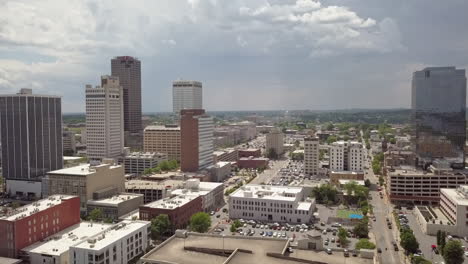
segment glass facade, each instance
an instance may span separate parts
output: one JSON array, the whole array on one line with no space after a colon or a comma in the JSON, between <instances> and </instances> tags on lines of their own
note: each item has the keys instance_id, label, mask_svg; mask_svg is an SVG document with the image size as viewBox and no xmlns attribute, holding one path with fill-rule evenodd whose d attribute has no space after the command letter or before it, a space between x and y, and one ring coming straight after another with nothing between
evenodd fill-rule
<instances>
[{"instance_id":1,"label":"glass facade","mask_svg":"<svg viewBox=\"0 0 468 264\"><path fill-rule=\"evenodd\" d=\"M415 151L419 165L429 164L436 159L445 159L455 168L462 168L464 165L464 149L466 137L466 78L464 69L455 69L455 67L430 67L422 70L414 72L412 83L412 116L415 134L413 138Z\"/></svg>"}]
</instances>

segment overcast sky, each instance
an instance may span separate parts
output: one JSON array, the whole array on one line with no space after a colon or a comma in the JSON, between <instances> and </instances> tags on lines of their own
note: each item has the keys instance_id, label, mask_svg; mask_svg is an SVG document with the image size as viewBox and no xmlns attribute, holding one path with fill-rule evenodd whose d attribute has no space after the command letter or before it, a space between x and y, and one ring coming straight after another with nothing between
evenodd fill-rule
<instances>
[{"instance_id":1,"label":"overcast sky","mask_svg":"<svg viewBox=\"0 0 468 264\"><path fill-rule=\"evenodd\" d=\"M411 73L424 67L453 65L462 68L468 68L468 0L291 0L159 0L137 1L120 0L104 1L60 0L54 1L0 0L0 94L16 92L21 87L32 87L35 93L63 95L63 112L85 112L84 89L86 84L99 85L101 75L110 74L110 60L113 56L126 55L138 57L142 63L143 112L168 111L172 109L172 81L180 78L203 81L204 107L209 111L219 110L328 109L361 108L386 108L409 107Z\"/></svg>"}]
</instances>

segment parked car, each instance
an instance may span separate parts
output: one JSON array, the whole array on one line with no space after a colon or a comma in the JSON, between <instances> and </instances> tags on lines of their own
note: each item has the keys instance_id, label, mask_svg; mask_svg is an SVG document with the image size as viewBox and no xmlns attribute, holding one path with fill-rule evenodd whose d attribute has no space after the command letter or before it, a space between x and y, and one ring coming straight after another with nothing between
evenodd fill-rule
<instances>
[{"instance_id":1,"label":"parked car","mask_svg":"<svg viewBox=\"0 0 468 264\"><path fill-rule=\"evenodd\" d=\"M377 252L379 253L383 253L382 252L381 248L377 248Z\"/></svg>"},{"instance_id":2,"label":"parked car","mask_svg":"<svg viewBox=\"0 0 468 264\"><path fill-rule=\"evenodd\" d=\"M332 250L329 248L327 248L326 251L327 254L331 255L332 254Z\"/></svg>"},{"instance_id":3,"label":"parked car","mask_svg":"<svg viewBox=\"0 0 468 264\"><path fill-rule=\"evenodd\" d=\"M349 251L346 249L344 249L344 255L345 257L349 257Z\"/></svg>"}]
</instances>

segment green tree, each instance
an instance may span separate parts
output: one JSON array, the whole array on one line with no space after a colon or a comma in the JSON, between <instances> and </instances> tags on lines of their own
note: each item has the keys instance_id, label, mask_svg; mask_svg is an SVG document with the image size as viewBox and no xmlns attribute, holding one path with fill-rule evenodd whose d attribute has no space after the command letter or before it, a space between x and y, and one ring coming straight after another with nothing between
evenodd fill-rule
<instances>
[{"instance_id":1,"label":"green tree","mask_svg":"<svg viewBox=\"0 0 468 264\"><path fill-rule=\"evenodd\" d=\"M328 137L326 141L328 144L332 144L332 143L337 141L338 139L336 136L332 135Z\"/></svg>"},{"instance_id":2,"label":"green tree","mask_svg":"<svg viewBox=\"0 0 468 264\"><path fill-rule=\"evenodd\" d=\"M449 240L443 249L443 257L446 262L452 264L462 264L464 261L464 250L460 241L456 240Z\"/></svg>"},{"instance_id":3,"label":"green tree","mask_svg":"<svg viewBox=\"0 0 468 264\"><path fill-rule=\"evenodd\" d=\"M333 123L328 123L326 126L326 130L330 131L334 129L334 127Z\"/></svg>"},{"instance_id":4,"label":"green tree","mask_svg":"<svg viewBox=\"0 0 468 264\"><path fill-rule=\"evenodd\" d=\"M384 185L384 180L383 176L379 176L379 185L382 186Z\"/></svg>"},{"instance_id":5,"label":"green tree","mask_svg":"<svg viewBox=\"0 0 468 264\"><path fill-rule=\"evenodd\" d=\"M347 238L347 232L344 228L340 227L338 231L338 237L340 240L340 244L343 246L341 247L346 247L348 245L349 241Z\"/></svg>"},{"instance_id":6,"label":"green tree","mask_svg":"<svg viewBox=\"0 0 468 264\"><path fill-rule=\"evenodd\" d=\"M401 234L401 238L400 245L407 251L411 253L415 253L418 248L419 248L419 244L416 238L411 230L405 229L404 229Z\"/></svg>"},{"instance_id":7,"label":"green tree","mask_svg":"<svg viewBox=\"0 0 468 264\"><path fill-rule=\"evenodd\" d=\"M443 231L441 233L440 242L440 246L439 246L443 251L444 246L445 248L446 242L446 233L447 232Z\"/></svg>"},{"instance_id":8,"label":"green tree","mask_svg":"<svg viewBox=\"0 0 468 264\"><path fill-rule=\"evenodd\" d=\"M432 262L428 260L421 256L417 256L412 258L412 264L432 264Z\"/></svg>"},{"instance_id":9,"label":"green tree","mask_svg":"<svg viewBox=\"0 0 468 264\"><path fill-rule=\"evenodd\" d=\"M368 240L370 239L362 238L355 244L356 249L375 249L376 245L373 243Z\"/></svg>"},{"instance_id":10,"label":"green tree","mask_svg":"<svg viewBox=\"0 0 468 264\"><path fill-rule=\"evenodd\" d=\"M311 196L315 198L317 202L317 203L332 204L336 203L338 200L338 195L337 197L338 192L335 187L329 184L324 184L320 186L318 186L313 188Z\"/></svg>"},{"instance_id":11,"label":"green tree","mask_svg":"<svg viewBox=\"0 0 468 264\"><path fill-rule=\"evenodd\" d=\"M365 181L365 185L368 189L371 185L371 181L368 179L366 179Z\"/></svg>"},{"instance_id":12,"label":"green tree","mask_svg":"<svg viewBox=\"0 0 468 264\"><path fill-rule=\"evenodd\" d=\"M98 221L102 219L103 215L103 213L101 209L97 208L96 208L92 210L89 215L89 219L93 221Z\"/></svg>"},{"instance_id":13,"label":"green tree","mask_svg":"<svg viewBox=\"0 0 468 264\"><path fill-rule=\"evenodd\" d=\"M362 238L367 238L368 236L369 231L368 226L368 219L369 218L365 217L354 227L353 231L356 235L357 237Z\"/></svg>"},{"instance_id":14,"label":"green tree","mask_svg":"<svg viewBox=\"0 0 468 264\"><path fill-rule=\"evenodd\" d=\"M153 239L159 239L170 231L171 227L171 224L168 215L164 214L161 214L151 220L151 235Z\"/></svg>"},{"instance_id":15,"label":"green tree","mask_svg":"<svg viewBox=\"0 0 468 264\"><path fill-rule=\"evenodd\" d=\"M275 149L273 148L269 148L271 149L268 149L267 153L267 157L270 159L277 159L278 157L278 155Z\"/></svg>"},{"instance_id":16,"label":"green tree","mask_svg":"<svg viewBox=\"0 0 468 264\"><path fill-rule=\"evenodd\" d=\"M11 205L12 209L16 209L20 207L21 206L19 202L15 201L11 203Z\"/></svg>"},{"instance_id":17,"label":"green tree","mask_svg":"<svg viewBox=\"0 0 468 264\"><path fill-rule=\"evenodd\" d=\"M200 213L196 213L191 217L190 222L190 229L195 232L203 233L207 232L211 225L211 220L210 216L206 213L202 212L198 212Z\"/></svg>"}]
</instances>

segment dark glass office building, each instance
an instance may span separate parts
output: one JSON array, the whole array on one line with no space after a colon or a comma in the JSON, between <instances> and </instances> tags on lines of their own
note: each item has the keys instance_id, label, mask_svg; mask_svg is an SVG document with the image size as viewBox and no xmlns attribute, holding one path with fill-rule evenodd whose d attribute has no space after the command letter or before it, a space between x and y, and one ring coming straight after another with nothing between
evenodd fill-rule
<instances>
[{"instance_id":1,"label":"dark glass office building","mask_svg":"<svg viewBox=\"0 0 468 264\"><path fill-rule=\"evenodd\" d=\"M430 67L413 73L412 86L412 116L415 134L413 138L414 142L414 149L418 161L418 165L425 165L429 164L436 159L443 159L448 161L453 168L464 168L464 149L466 137L466 78L464 69L457 69L454 67Z\"/></svg>"},{"instance_id":2,"label":"dark glass office building","mask_svg":"<svg viewBox=\"0 0 468 264\"><path fill-rule=\"evenodd\" d=\"M136 58L129 56L121 56L111 59L111 75L119 77L120 84L123 89L123 109L124 121L125 141L125 145L134 148L141 148L142 144L142 116L141 93L141 62Z\"/></svg>"},{"instance_id":3,"label":"dark glass office building","mask_svg":"<svg viewBox=\"0 0 468 264\"><path fill-rule=\"evenodd\" d=\"M41 177L50 171L63 168L62 137L62 121L61 98L56 96L34 95L30 89L22 89L20 93L11 95L0 95L0 129L2 149L2 163L3 175L7 182L7 188L9 180L26 181L41 181Z\"/></svg>"}]
</instances>

